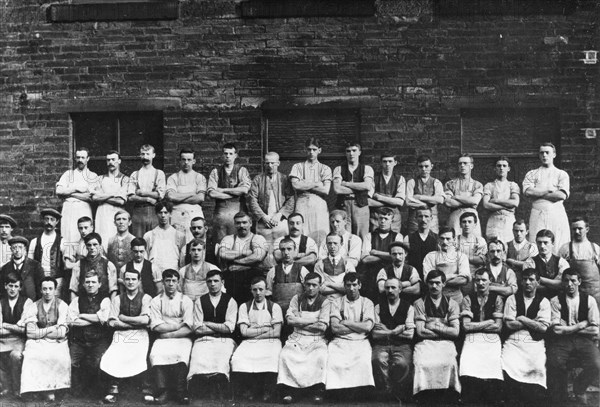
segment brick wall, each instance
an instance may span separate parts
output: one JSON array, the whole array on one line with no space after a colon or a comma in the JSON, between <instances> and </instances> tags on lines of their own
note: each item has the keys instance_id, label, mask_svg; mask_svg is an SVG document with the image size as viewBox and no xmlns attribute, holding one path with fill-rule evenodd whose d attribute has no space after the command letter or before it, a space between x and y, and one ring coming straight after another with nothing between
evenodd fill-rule
<instances>
[{"instance_id":1,"label":"brick wall","mask_svg":"<svg viewBox=\"0 0 600 407\"><path fill-rule=\"evenodd\" d=\"M60 174L70 167L72 142L68 113L56 106L88 99L123 98L131 99L172 98L179 104L164 111L165 172L175 172L177 150L186 145L202 152L197 169L206 175L219 161L219 145L232 140L240 144L242 161L254 175L261 169L261 103L353 104L361 107L361 137L366 161L376 166L379 154L390 149L397 154L403 174L411 177L416 154L431 154L436 164L436 176L444 180L455 174L455 161L461 150L460 108L486 106L551 106L559 108L562 167L571 174L572 194L566 205L570 215L587 213L592 221L592 236L600 240L600 196L596 139L585 139L581 127L600 127L598 96L598 65L583 65L583 49L598 49L600 40L596 22L600 16L596 1L580 1L571 15L440 17L433 14L429 0L388 0L376 2L377 16L360 18L241 19L236 1L202 0L181 2L180 18L175 21L48 23L45 18L46 3L30 0L7 0L0 8L0 212L13 212L28 236L41 227L36 213L39 207L60 204L53 191Z\"/></svg>"}]
</instances>

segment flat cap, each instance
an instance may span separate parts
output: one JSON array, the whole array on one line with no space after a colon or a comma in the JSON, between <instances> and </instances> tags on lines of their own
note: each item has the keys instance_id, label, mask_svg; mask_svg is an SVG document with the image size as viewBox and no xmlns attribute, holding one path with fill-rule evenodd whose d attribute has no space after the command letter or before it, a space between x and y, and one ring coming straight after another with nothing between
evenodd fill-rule
<instances>
[{"instance_id":1,"label":"flat cap","mask_svg":"<svg viewBox=\"0 0 600 407\"><path fill-rule=\"evenodd\" d=\"M0 214L0 223L2 223L2 221L8 222L10 224L12 228L16 228L17 227L17 223L15 219L9 215L5 214Z\"/></svg>"},{"instance_id":2,"label":"flat cap","mask_svg":"<svg viewBox=\"0 0 600 407\"><path fill-rule=\"evenodd\" d=\"M11 245L18 243L22 243L23 244L27 247L29 244L29 243L28 239L22 236L15 236L8 239L8 244Z\"/></svg>"},{"instance_id":3,"label":"flat cap","mask_svg":"<svg viewBox=\"0 0 600 407\"><path fill-rule=\"evenodd\" d=\"M389 249L390 249L393 247L401 247L407 252L411 251L410 250L410 245L407 243L403 241L395 241L390 244Z\"/></svg>"},{"instance_id":4,"label":"flat cap","mask_svg":"<svg viewBox=\"0 0 600 407\"><path fill-rule=\"evenodd\" d=\"M41 216L43 217L47 215L49 215L54 217L57 219L61 219L61 213L55 209L51 208L45 208L40 211Z\"/></svg>"}]
</instances>

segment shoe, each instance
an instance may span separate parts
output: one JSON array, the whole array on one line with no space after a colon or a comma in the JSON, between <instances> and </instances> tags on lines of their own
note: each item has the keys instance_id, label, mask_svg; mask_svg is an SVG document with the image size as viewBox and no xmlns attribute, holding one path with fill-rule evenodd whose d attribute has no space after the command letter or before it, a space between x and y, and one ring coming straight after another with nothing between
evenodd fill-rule
<instances>
[{"instance_id":1,"label":"shoe","mask_svg":"<svg viewBox=\"0 0 600 407\"><path fill-rule=\"evenodd\" d=\"M151 395L146 394L143 398L143 402L146 404L154 404L155 402L155 398Z\"/></svg>"},{"instance_id":2,"label":"shoe","mask_svg":"<svg viewBox=\"0 0 600 407\"><path fill-rule=\"evenodd\" d=\"M49 393L45 395L45 401L50 402L55 402L56 400L55 394L53 393Z\"/></svg>"},{"instance_id":3,"label":"shoe","mask_svg":"<svg viewBox=\"0 0 600 407\"><path fill-rule=\"evenodd\" d=\"M282 400L283 404L292 404L294 401L292 396L290 395L285 395Z\"/></svg>"},{"instance_id":4,"label":"shoe","mask_svg":"<svg viewBox=\"0 0 600 407\"><path fill-rule=\"evenodd\" d=\"M313 403L318 404L322 404L323 402L323 397L320 395L315 395L313 398Z\"/></svg>"},{"instance_id":5,"label":"shoe","mask_svg":"<svg viewBox=\"0 0 600 407\"><path fill-rule=\"evenodd\" d=\"M117 395L115 394L109 394L105 396L102 401L105 404L113 404L117 402Z\"/></svg>"}]
</instances>

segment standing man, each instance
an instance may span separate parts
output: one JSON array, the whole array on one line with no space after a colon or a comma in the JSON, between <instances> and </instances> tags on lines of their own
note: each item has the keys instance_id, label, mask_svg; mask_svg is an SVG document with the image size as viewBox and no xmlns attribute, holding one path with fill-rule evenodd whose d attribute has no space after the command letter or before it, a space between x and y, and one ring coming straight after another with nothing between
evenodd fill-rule
<instances>
[{"instance_id":1,"label":"standing man","mask_svg":"<svg viewBox=\"0 0 600 407\"><path fill-rule=\"evenodd\" d=\"M404 238L404 242L409 244L410 251L409 252L406 261L411 265L416 268L422 281L424 281L423 268L423 260L427 254L438 249L438 235L431 230L430 226L433 221L432 215L432 211L430 208L416 209L416 219L418 226L417 230Z\"/></svg>"},{"instance_id":2,"label":"standing man","mask_svg":"<svg viewBox=\"0 0 600 407\"><path fill-rule=\"evenodd\" d=\"M114 223L116 227L116 235L110 236L107 247L107 257L116 267L118 271L127 263L132 260L133 256L131 249L131 243L136 237L129 232L129 228L132 224L130 214L124 210L118 210L114 216Z\"/></svg>"},{"instance_id":3,"label":"standing man","mask_svg":"<svg viewBox=\"0 0 600 407\"><path fill-rule=\"evenodd\" d=\"M110 344L110 332L106 327L110 305L110 299L98 291L101 284L98 272L91 270L85 274L84 281L85 290L83 294L73 299L69 305L68 322L71 328L70 345L72 384L72 389L75 395L79 396L83 395L85 390L91 389L98 391L94 384L98 384L100 360Z\"/></svg>"},{"instance_id":4,"label":"standing man","mask_svg":"<svg viewBox=\"0 0 600 407\"><path fill-rule=\"evenodd\" d=\"M266 269L264 261L266 254L266 242L263 236L253 234L250 230L251 226L251 220L249 215L243 212L239 212L234 216L234 220L237 230L236 234L225 236L221 242L218 254L219 258L223 265L226 289L231 296L240 304L250 299L250 281L256 276L264 276Z\"/></svg>"},{"instance_id":5,"label":"standing man","mask_svg":"<svg viewBox=\"0 0 600 407\"><path fill-rule=\"evenodd\" d=\"M445 199L444 204L451 212L447 222L447 226L453 228L456 234L460 233L460 217L463 213L468 212L474 213L478 220L477 208L483 196L483 186L480 182L473 179L471 175L474 165L473 157L468 154L462 154L458 161L458 177L450 180L444 186ZM476 236L481 236L481 228L479 222L477 222L478 226L474 232Z\"/></svg>"},{"instance_id":6,"label":"standing man","mask_svg":"<svg viewBox=\"0 0 600 407\"><path fill-rule=\"evenodd\" d=\"M358 264L361 258L362 240L359 236L353 234L347 230L347 212L337 209L331 212L329 218L331 232L337 234L342 237L343 244L340 248L340 253L343 258L355 268ZM324 241L320 248L319 255L320 259L327 257L328 250Z\"/></svg>"},{"instance_id":7,"label":"standing man","mask_svg":"<svg viewBox=\"0 0 600 407\"><path fill-rule=\"evenodd\" d=\"M571 241L560 248L558 254L568 262L571 268L579 272L581 279L580 291L584 294L590 295L595 298L597 305L600 301L600 247L595 243L590 242L587 237L589 230L589 224L586 216L582 217L575 217L571 222Z\"/></svg>"},{"instance_id":8,"label":"standing man","mask_svg":"<svg viewBox=\"0 0 600 407\"><path fill-rule=\"evenodd\" d=\"M60 294L62 288L65 269L63 248L64 248L63 240L60 234L56 229L58 223L62 215L56 210L52 208L45 208L40 211L43 223L43 231L38 237L33 239L29 246L28 257L40 263L45 275L55 278L58 284L58 291Z\"/></svg>"},{"instance_id":9,"label":"standing man","mask_svg":"<svg viewBox=\"0 0 600 407\"><path fill-rule=\"evenodd\" d=\"M120 283L126 287L125 282L125 275L126 271L133 270L139 273L140 286L140 290L153 298L163 291L162 282L162 273L160 273L153 267L151 262L146 259L147 255L147 242L142 238L135 238L130 242L131 251L133 255L133 259L124 265L120 270ZM121 294L125 291L121 290Z\"/></svg>"},{"instance_id":10,"label":"standing man","mask_svg":"<svg viewBox=\"0 0 600 407\"><path fill-rule=\"evenodd\" d=\"M430 221L429 228L435 233L439 232L438 210L437 206L445 202L444 188L441 182L437 179L431 177L431 172L434 166L429 156L422 155L417 158L418 175L413 179L408 180L406 187L406 200L408 208L408 220L407 225L408 235L416 232L419 228L418 211L429 209L430 213Z\"/></svg>"},{"instance_id":11,"label":"standing man","mask_svg":"<svg viewBox=\"0 0 600 407\"><path fill-rule=\"evenodd\" d=\"M56 185L56 193L58 197L64 200L61 218L61 235L67 245L77 244L80 239L77 226L78 219L85 216L92 218L92 209L90 204L92 201L92 193L95 189L98 181L98 175L87 168L89 157L89 150L84 147L76 148L75 157L75 168L64 173Z\"/></svg>"},{"instance_id":12,"label":"standing man","mask_svg":"<svg viewBox=\"0 0 600 407\"><path fill-rule=\"evenodd\" d=\"M166 186L165 175L163 171L155 168L152 164L156 154L153 146L146 144L140 147L140 158L143 165L139 170L132 173L127 190L128 200L134 204L132 215L132 232L136 237L140 237L157 226L158 222L154 214L154 208L157 202L163 199L165 195Z\"/></svg>"},{"instance_id":13,"label":"standing man","mask_svg":"<svg viewBox=\"0 0 600 407\"><path fill-rule=\"evenodd\" d=\"M148 326L150 322L149 316L151 297L140 290L140 275L138 271L129 269L123 275L125 291L111 301L108 324L114 330L113 339L108 349L105 353L100 363L100 369L109 376L109 390L103 401L109 404L116 403L119 392L119 384L122 379L135 376L147 371L147 359L149 344Z\"/></svg>"},{"instance_id":14,"label":"standing man","mask_svg":"<svg viewBox=\"0 0 600 407\"><path fill-rule=\"evenodd\" d=\"M89 271L95 271L98 275L100 286L99 291L101 295L112 298L118 294L118 281L117 271L114 264L101 255L101 247L102 241L100 236L95 233L91 233L84 238L88 254L74 265L70 282L69 288L71 292L71 301L78 296L85 295L85 277Z\"/></svg>"},{"instance_id":15,"label":"standing man","mask_svg":"<svg viewBox=\"0 0 600 407\"><path fill-rule=\"evenodd\" d=\"M330 322L333 338L328 345L328 358L326 380L326 390L349 389L351 395L358 395L357 388L375 385L371 363L372 351L368 338L369 334L373 328L375 322L374 305L369 299L360 296L361 285L358 274L354 272L349 272L344 275L343 281L345 296L333 300L330 318Z\"/></svg>"},{"instance_id":16,"label":"standing man","mask_svg":"<svg viewBox=\"0 0 600 407\"><path fill-rule=\"evenodd\" d=\"M501 357L501 343L500 334L502 327L502 322L504 303L502 296L490 291L491 278L494 278L487 269L478 269L475 273L474 278L475 292L465 296L461 305L461 316L463 329L466 334L460 358L459 371L463 388L463 400L474 403L482 400L489 403L496 401L501 393L501 383L503 379Z\"/></svg>"},{"instance_id":17,"label":"standing man","mask_svg":"<svg viewBox=\"0 0 600 407\"><path fill-rule=\"evenodd\" d=\"M457 304L462 303L463 295L461 291L462 287L468 284L471 280L468 257L463 253L456 250L455 242L454 228L442 227L438 239L439 249L426 255L423 261L423 270L425 281L430 272L436 270L444 274L444 282L443 289L444 295L453 299Z\"/></svg>"},{"instance_id":18,"label":"standing man","mask_svg":"<svg viewBox=\"0 0 600 407\"><path fill-rule=\"evenodd\" d=\"M598 334L599 315L598 307L594 298L579 291L581 280L578 270L568 269L563 273L562 282L565 292L551 299L552 323L552 330L555 335L548 341L548 386L553 400L567 402L567 377L570 368L567 364L571 359L575 359L582 370L573 380L573 390L576 397L576 401L584 405L587 404L586 388L597 379L600 368L600 353L594 341Z\"/></svg>"},{"instance_id":19,"label":"standing man","mask_svg":"<svg viewBox=\"0 0 600 407\"><path fill-rule=\"evenodd\" d=\"M432 390L453 390L460 395L461 386L458 376L457 353L454 341L458 338L460 329L459 320L460 313L458 303L442 294L446 281L446 275L442 271L434 270L426 275L426 281L428 288L428 294L414 303L416 331L420 341L414 347L414 373L413 394L417 394L423 391ZM440 229L440 236L445 236L444 229Z\"/></svg>"},{"instance_id":20,"label":"standing man","mask_svg":"<svg viewBox=\"0 0 600 407\"><path fill-rule=\"evenodd\" d=\"M296 212L289 215L288 220L288 224L289 234L280 238L275 241L273 254L274 258L277 263L281 262L283 256L279 248L279 243L284 239L288 238L294 241L296 244L297 249L294 256L294 262L303 266L310 270L312 270L317 260L319 249L315 241L310 237L304 234L304 217L299 213Z\"/></svg>"},{"instance_id":21,"label":"standing man","mask_svg":"<svg viewBox=\"0 0 600 407\"><path fill-rule=\"evenodd\" d=\"M27 250L28 242L26 238L19 236L9 238L9 243L11 247L12 255L12 259L0 269L0 285L3 287L0 290L0 296L5 296L6 292L4 288L7 276L12 273L16 274L20 277L21 281L20 285L25 296L33 301L36 301L41 298L40 285L41 281L45 276L40 263L27 257Z\"/></svg>"},{"instance_id":22,"label":"standing man","mask_svg":"<svg viewBox=\"0 0 600 407\"><path fill-rule=\"evenodd\" d=\"M488 277L490 281L489 287L489 291L494 294L500 295L504 299L513 294L518 290L516 273L504 263L505 251L505 247L503 242L497 238L492 238L488 244L488 259L486 268L489 272Z\"/></svg>"},{"instance_id":23,"label":"standing man","mask_svg":"<svg viewBox=\"0 0 600 407\"><path fill-rule=\"evenodd\" d=\"M288 224L287 219L293 211L295 203L294 193L287 175L278 172L278 168L280 163L278 154L274 152L268 152L264 158L264 172L258 175L253 179L248 196L248 211L255 221L257 234L263 236L269 246L268 249L269 257L271 257L274 249L274 242L279 238L284 236L288 230ZM273 264L274 260L269 262Z\"/></svg>"},{"instance_id":24,"label":"standing man","mask_svg":"<svg viewBox=\"0 0 600 407\"><path fill-rule=\"evenodd\" d=\"M507 299L504 311L504 323L510 335L505 341L502 350L502 367L504 372L505 386L505 393L511 401L522 403L538 403L543 397L546 387L546 350L543 336L551 322L551 309L549 301L537 291L540 281L539 272L534 269L524 269L522 276L522 289Z\"/></svg>"},{"instance_id":25,"label":"standing man","mask_svg":"<svg viewBox=\"0 0 600 407\"><path fill-rule=\"evenodd\" d=\"M496 176L495 180L486 184L483 191L483 207L487 210L491 212L486 227L486 236L488 239L494 236L498 237L502 241L506 243L512 239L512 227L515 220L514 213L520 202L520 187L514 182L507 180L507 176L510 169L510 162L507 157L503 156L496 160L495 166Z\"/></svg>"},{"instance_id":26,"label":"standing man","mask_svg":"<svg viewBox=\"0 0 600 407\"><path fill-rule=\"evenodd\" d=\"M540 230L545 229L551 230L555 236L557 250L569 241L569 223L563 203L570 195L570 182L568 174L554 166L554 160L556 156L556 147L551 143L543 143L539 149L539 157L542 165L538 168L527 172L523 182L523 194L533 200L529 223L530 231L529 240L535 243L535 237Z\"/></svg>"},{"instance_id":27,"label":"standing man","mask_svg":"<svg viewBox=\"0 0 600 407\"><path fill-rule=\"evenodd\" d=\"M475 230L479 227L477 223L478 223L477 215L471 212L465 212L460 216L461 234L456 238L457 249L463 253L468 257L471 277L473 277L475 270L485 265L487 252L487 245L485 240L483 237L475 235ZM473 288L472 284L468 284L462 288L463 293L467 294L473 291Z\"/></svg>"},{"instance_id":28,"label":"standing man","mask_svg":"<svg viewBox=\"0 0 600 407\"><path fill-rule=\"evenodd\" d=\"M4 214L0 214L0 267L7 263L11 257L11 253L10 246L8 240L12 237L12 233L13 229L17 227L17 223L14 218L9 215Z\"/></svg>"},{"instance_id":29,"label":"standing man","mask_svg":"<svg viewBox=\"0 0 600 407\"><path fill-rule=\"evenodd\" d=\"M264 277L256 276L250 283L251 291L253 298L249 301L242 303L239 309L238 320L241 335L244 339L234 353L231 359L231 369L237 376L242 384L249 389L248 399L260 398L264 402L270 401L274 395L280 353L282 348L280 339L281 327L283 323L283 316L280 306L265 298L266 290L266 283Z\"/></svg>"},{"instance_id":30,"label":"standing man","mask_svg":"<svg viewBox=\"0 0 600 407\"><path fill-rule=\"evenodd\" d=\"M336 167L333 172L333 186L337 196L337 202L336 207L346 212L349 221L346 225L346 229L362 239L369 233L369 199L373 194L374 190L374 186L373 182L374 174L372 167L358 162L362 151L361 145L357 142L347 143L345 151L348 164Z\"/></svg>"},{"instance_id":31,"label":"standing man","mask_svg":"<svg viewBox=\"0 0 600 407\"><path fill-rule=\"evenodd\" d=\"M233 234L236 229L233 218L236 213L246 210L245 200L245 196L248 192L251 185L251 180L247 169L241 166L235 162L238 157L237 149L235 145L231 143L227 143L222 146L223 157L223 164L218 168L213 169L210 173L208 183L208 195L215 200L215 208L213 216L213 221L212 234L213 242L219 243L225 236Z\"/></svg>"},{"instance_id":32,"label":"standing man","mask_svg":"<svg viewBox=\"0 0 600 407\"><path fill-rule=\"evenodd\" d=\"M513 225L513 240L508 242L507 247L506 264L515 270L515 271L520 272L525 268L527 268L527 263L531 262L532 258L538 255L537 246L527 240L528 230L526 222L522 219L517 219Z\"/></svg>"},{"instance_id":33,"label":"standing man","mask_svg":"<svg viewBox=\"0 0 600 407\"><path fill-rule=\"evenodd\" d=\"M185 233L174 228L171 224L171 216L173 208L171 202L158 202L154 208L158 222L157 226L144 234L143 238L147 243L148 259L156 270L155 274L160 274L167 269L173 269L178 270L180 266L180 254L186 243Z\"/></svg>"},{"instance_id":34,"label":"standing man","mask_svg":"<svg viewBox=\"0 0 600 407\"><path fill-rule=\"evenodd\" d=\"M92 201L98 204L95 221L96 231L102 238L106 245L117 232L117 229L114 221L116 213L122 209L127 201L127 189L129 182L129 178L120 172L121 157L118 151L112 150L107 153L106 160L108 169L108 173L99 177L99 181L95 189L91 193L91 197ZM104 250L108 249L105 245Z\"/></svg>"},{"instance_id":35,"label":"standing man","mask_svg":"<svg viewBox=\"0 0 600 407\"><path fill-rule=\"evenodd\" d=\"M209 272L215 270L220 271L218 267L205 261L205 241L197 239L192 241L190 250L191 256L191 262L187 264L179 270L180 278L180 291L194 301L198 299L203 295L208 293L207 278Z\"/></svg>"},{"instance_id":36,"label":"standing man","mask_svg":"<svg viewBox=\"0 0 600 407\"><path fill-rule=\"evenodd\" d=\"M193 303L191 299L178 291L179 281L179 273L171 268L162 272L162 281L164 288L164 292L153 298L150 304L150 318L152 331L157 334L157 338L153 343L149 358L155 382L155 388L154 397L156 404L164 404L168 398L168 390L173 390L173 398L180 404L189 404L186 379L192 346L191 336L193 324Z\"/></svg>"},{"instance_id":37,"label":"standing man","mask_svg":"<svg viewBox=\"0 0 600 407\"><path fill-rule=\"evenodd\" d=\"M292 404L295 396L300 393L312 393L312 400L316 405L322 402L325 389L327 359L328 355L325 332L329 324L331 302L319 293L321 278L319 274L313 272L306 275L304 279L304 292L292 297L286 316L287 324L294 328L294 333L288 339L280 354L278 376L277 383L282 386L283 404Z\"/></svg>"},{"instance_id":38,"label":"standing man","mask_svg":"<svg viewBox=\"0 0 600 407\"><path fill-rule=\"evenodd\" d=\"M23 357L23 353L26 337L25 325L19 323L26 308L30 307L33 303L30 299L21 294L22 281L19 275L11 273L6 276L3 287L7 295L0 297L0 397L9 396L19 396L20 392L21 376L21 368Z\"/></svg>"},{"instance_id":39,"label":"standing man","mask_svg":"<svg viewBox=\"0 0 600 407\"><path fill-rule=\"evenodd\" d=\"M401 299L399 294L403 291L399 278L391 277L384 282L384 290L387 298L375 306L375 323L372 333L373 350L372 355L372 366L376 387L384 393L385 400L405 399L409 394L406 388L410 380L412 360L412 350L411 346L415 328L414 317L414 309L409 300Z\"/></svg>"},{"instance_id":40,"label":"standing man","mask_svg":"<svg viewBox=\"0 0 600 407\"><path fill-rule=\"evenodd\" d=\"M385 207L391 208L393 212L393 217L391 225L391 229L396 233L400 233L401 227L401 221L400 208L404 205L406 188L404 177L394 170L397 163L395 157L390 151L381 155L381 171L375 173L374 180L374 192L372 197L368 200L371 213L371 229L377 227L378 223L378 211Z\"/></svg>"},{"instance_id":41,"label":"standing man","mask_svg":"<svg viewBox=\"0 0 600 407\"><path fill-rule=\"evenodd\" d=\"M221 272L217 269L208 271L206 278L206 283L208 287L208 293L203 295L194 305L194 329L193 333L196 338L191 353L190 365L188 375L188 387L195 388L195 383L190 383L196 378L204 378L206 382L206 389L213 390L220 399L227 395L230 375L230 361L236 345L232 338L235 328L237 317L237 303L229 294L223 293L223 280Z\"/></svg>"},{"instance_id":42,"label":"standing man","mask_svg":"<svg viewBox=\"0 0 600 407\"><path fill-rule=\"evenodd\" d=\"M188 148L184 148L179 152L180 164L180 171L172 175L167 179L165 198L173 203L172 225L178 230L186 234L187 241L191 240L192 236L189 229L191 219L198 217L204 217L201 205L205 198L207 186L207 182L204 176L192 169L196 162L194 150Z\"/></svg>"},{"instance_id":43,"label":"standing man","mask_svg":"<svg viewBox=\"0 0 600 407\"><path fill-rule=\"evenodd\" d=\"M550 230L542 229L536 234L536 242L539 254L533 258L528 267L537 269L539 284L536 291L549 299L557 295L562 288L561 280L563 271L570 267L568 262L565 259L554 254L554 248L555 236Z\"/></svg>"}]
</instances>

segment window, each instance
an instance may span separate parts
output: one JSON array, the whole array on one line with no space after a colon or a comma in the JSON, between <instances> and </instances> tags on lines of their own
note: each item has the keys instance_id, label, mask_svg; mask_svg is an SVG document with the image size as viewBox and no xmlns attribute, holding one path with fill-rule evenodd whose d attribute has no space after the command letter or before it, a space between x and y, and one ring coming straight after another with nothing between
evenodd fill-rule
<instances>
[{"instance_id":1,"label":"window","mask_svg":"<svg viewBox=\"0 0 600 407\"><path fill-rule=\"evenodd\" d=\"M371 16L375 15L375 0L270 0L250 0L241 2L240 7L242 18L279 18L302 17L350 17Z\"/></svg>"},{"instance_id":2,"label":"window","mask_svg":"<svg viewBox=\"0 0 600 407\"><path fill-rule=\"evenodd\" d=\"M567 15L573 13L577 7L577 2L570 0L475 0L434 0L433 7L435 15L447 17L490 15Z\"/></svg>"},{"instance_id":3,"label":"window","mask_svg":"<svg viewBox=\"0 0 600 407\"><path fill-rule=\"evenodd\" d=\"M139 158L139 148L144 144L150 144L154 146L156 154L153 164L156 168L163 168L164 161L163 148L163 111L128 111L126 112L79 112L70 114L74 138L74 148L85 147L90 150L89 168L100 175L106 173L106 153L110 150L120 151L122 160L121 171L129 175L141 166Z\"/></svg>"},{"instance_id":4,"label":"window","mask_svg":"<svg viewBox=\"0 0 600 407\"><path fill-rule=\"evenodd\" d=\"M81 21L111 21L134 20L173 20L178 18L179 12L179 0L164 0L160 1L152 0L75 0L68 4L51 4L47 10L47 22L62 23Z\"/></svg>"}]
</instances>

